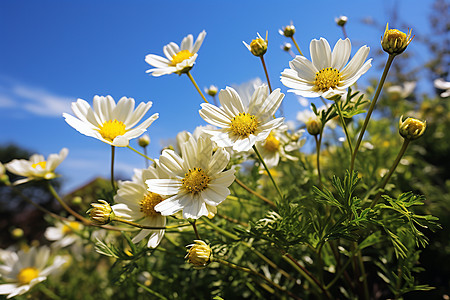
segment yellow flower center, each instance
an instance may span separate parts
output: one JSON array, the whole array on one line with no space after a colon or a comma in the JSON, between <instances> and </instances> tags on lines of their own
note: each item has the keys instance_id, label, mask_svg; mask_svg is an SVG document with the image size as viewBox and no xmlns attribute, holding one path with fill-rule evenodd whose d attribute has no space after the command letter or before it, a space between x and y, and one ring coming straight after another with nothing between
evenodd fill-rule
<instances>
[{"instance_id":1,"label":"yellow flower center","mask_svg":"<svg viewBox=\"0 0 450 300\"><path fill-rule=\"evenodd\" d=\"M20 271L17 276L17 279L21 285L29 284L31 281L39 276L39 270L33 267L28 267L21 270Z\"/></svg>"},{"instance_id":2,"label":"yellow flower center","mask_svg":"<svg viewBox=\"0 0 450 300\"><path fill-rule=\"evenodd\" d=\"M80 223L78 222L73 221L66 224L65 223L62 227L62 230L63 234L69 234L73 232L73 230L79 230L80 228Z\"/></svg>"},{"instance_id":3,"label":"yellow flower center","mask_svg":"<svg viewBox=\"0 0 450 300\"><path fill-rule=\"evenodd\" d=\"M140 201L139 206L140 204L140 211L146 215L144 216L150 217L155 216L159 214L159 212L155 211L154 207L158 204L164 200L160 195L152 192L149 192L148 194L144 196L144 198Z\"/></svg>"},{"instance_id":4,"label":"yellow flower center","mask_svg":"<svg viewBox=\"0 0 450 300\"><path fill-rule=\"evenodd\" d=\"M36 169L39 165L42 169L45 169L46 165L46 161L41 161L43 162L40 162L32 164L32 168Z\"/></svg>"},{"instance_id":5,"label":"yellow flower center","mask_svg":"<svg viewBox=\"0 0 450 300\"><path fill-rule=\"evenodd\" d=\"M276 139L272 133L266 138L264 145L264 148L267 150L271 152L275 152L279 149L280 145L280 141L277 138Z\"/></svg>"},{"instance_id":6,"label":"yellow flower center","mask_svg":"<svg viewBox=\"0 0 450 300\"><path fill-rule=\"evenodd\" d=\"M230 129L237 135L238 135L242 137L247 137L255 132L258 126L258 122L255 116L251 115L247 113L239 113L238 115L234 117L231 121Z\"/></svg>"},{"instance_id":7,"label":"yellow flower center","mask_svg":"<svg viewBox=\"0 0 450 300\"><path fill-rule=\"evenodd\" d=\"M174 56L173 56L171 61L169 65L171 66L175 66L179 63L183 62L184 60L188 59L194 55L193 53L192 53L188 50L182 50L179 52Z\"/></svg>"},{"instance_id":8,"label":"yellow flower center","mask_svg":"<svg viewBox=\"0 0 450 300\"><path fill-rule=\"evenodd\" d=\"M103 138L107 140L112 142L117 136L124 135L126 132L124 123L115 119L114 120L110 120L104 123L100 127L99 132Z\"/></svg>"},{"instance_id":9,"label":"yellow flower center","mask_svg":"<svg viewBox=\"0 0 450 300\"><path fill-rule=\"evenodd\" d=\"M194 194L202 191L205 190L208 185L210 181L210 179L206 174L201 168L192 168L194 169L189 169L189 171L185 174L185 178L182 179L182 184L185 189Z\"/></svg>"},{"instance_id":10,"label":"yellow flower center","mask_svg":"<svg viewBox=\"0 0 450 300\"><path fill-rule=\"evenodd\" d=\"M318 90L325 92L329 90L331 88L336 88L339 83L341 76L340 72L336 69L332 68L325 68L316 73L315 77L315 81L314 83Z\"/></svg>"},{"instance_id":11,"label":"yellow flower center","mask_svg":"<svg viewBox=\"0 0 450 300\"><path fill-rule=\"evenodd\" d=\"M391 29L387 31L387 37L389 42L392 43L397 43L397 45L401 45L406 39L406 34L396 29Z\"/></svg>"}]
</instances>

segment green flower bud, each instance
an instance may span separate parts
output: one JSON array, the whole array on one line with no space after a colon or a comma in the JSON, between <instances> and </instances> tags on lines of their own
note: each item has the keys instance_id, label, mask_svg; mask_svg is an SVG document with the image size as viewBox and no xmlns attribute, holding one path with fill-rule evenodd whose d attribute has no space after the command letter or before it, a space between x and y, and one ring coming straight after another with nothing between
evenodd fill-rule
<instances>
[{"instance_id":1,"label":"green flower bud","mask_svg":"<svg viewBox=\"0 0 450 300\"><path fill-rule=\"evenodd\" d=\"M417 119L408 117L406 120L402 121L403 117L404 116L401 116L399 122L399 132L402 137L408 140L414 140L422 136L426 128L426 121L422 121Z\"/></svg>"}]
</instances>

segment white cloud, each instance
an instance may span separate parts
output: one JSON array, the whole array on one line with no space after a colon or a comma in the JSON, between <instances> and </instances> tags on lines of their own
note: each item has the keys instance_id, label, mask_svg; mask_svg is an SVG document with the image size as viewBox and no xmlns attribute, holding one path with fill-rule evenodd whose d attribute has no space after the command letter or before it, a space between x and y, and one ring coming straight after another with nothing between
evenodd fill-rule
<instances>
[{"instance_id":1,"label":"white cloud","mask_svg":"<svg viewBox=\"0 0 450 300\"><path fill-rule=\"evenodd\" d=\"M46 89L27 85L19 83L13 80L2 77L0 77L0 107L6 107L12 110L18 110L25 111L34 115L49 117L61 117L62 113L71 111L71 102L76 100L73 98L54 94Z\"/></svg>"}]
</instances>

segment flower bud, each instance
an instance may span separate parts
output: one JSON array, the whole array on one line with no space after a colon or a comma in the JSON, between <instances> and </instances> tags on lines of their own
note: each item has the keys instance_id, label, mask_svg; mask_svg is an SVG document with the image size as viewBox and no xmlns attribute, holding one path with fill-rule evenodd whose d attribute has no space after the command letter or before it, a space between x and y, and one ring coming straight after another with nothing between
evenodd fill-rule
<instances>
[{"instance_id":1,"label":"flower bud","mask_svg":"<svg viewBox=\"0 0 450 300\"><path fill-rule=\"evenodd\" d=\"M208 88L204 88L205 94L206 92L209 96L213 97L217 94L218 90L217 86L213 85L209 85L211 86Z\"/></svg>"},{"instance_id":2,"label":"flower bud","mask_svg":"<svg viewBox=\"0 0 450 300\"><path fill-rule=\"evenodd\" d=\"M335 21L338 26L342 26L343 27L347 22L348 21L348 17L346 16L338 16L340 17L336 17L335 20Z\"/></svg>"},{"instance_id":3,"label":"flower bud","mask_svg":"<svg viewBox=\"0 0 450 300\"><path fill-rule=\"evenodd\" d=\"M195 244L188 245L187 247L191 247L188 251L188 253L185 258L188 258L189 263L193 264L195 268L196 268L200 269L205 267L211 262L212 254L211 248L204 241L200 240L194 240Z\"/></svg>"},{"instance_id":4,"label":"flower bud","mask_svg":"<svg viewBox=\"0 0 450 300\"><path fill-rule=\"evenodd\" d=\"M296 29L295 31L295 26L294 26L291 21L291 24L286 26L282 27L282 29L279 29L279 33L284 36L290 38L294 36Z\"/></svg>"},{"instance_id":5,"label":"flower bud","mask_svg":"<svg viewBox=\"0 0 450 300\"><path fill-rule=\"evenodd\" d=\"M292 46L290 43L284 43L281 47L283 51L289 52L291 50Z\"/></svg>"},{"instance_id":6,"label":"flower bud","mask_svg":"<svg viewBox=\"0 0 450 300\"><path fill-rule=\"evenodd\" d=\"M412 40L414 36L411 39L411 28L407 34L396 29L389 29L387 23L385 31L381 41L381 44L384 51L392 55L397 55L402 53L406 48Z\"/></svg>"},{"instance_id":7,"label":"flower bud","mask_svg":"<svg viewBox=\"0 0 450 300\"><path fill-rule=\"evenodd\" d=\"M148 135L145 135L141 136L138 140L138 142L139 146L144 148L148 146L150 143L150 139Z\"/></svg>"},{"instance_id":8,"label":"flower bud","mask_svg":"<svg viewBox=\"0 0 450 300\"><path fill-rule=\"evenodd\" d=\"M403 117L404 116L401 116L399 122L399 132L401 136L407 140L414 140L422 136L426 128L426 121L422 121L417 119L408 117L406 120L402 121Z\"/></svg>"},{"instance_id":9,"label":"flower bud","mask_svg":"<svg viewBox=\"0 0 450 300\"><path fill-rule=\"evenodd\" d=\"M97 201L101 203L91 203L91 208L85 213L89 214L91 221L96 224L99 225L104 225L110 223L115 217L115 215L109 203L104 200L99 200Z\"/></svg>"},{"instance_id":10,"label":"flower bud","mask_svg":"<svg viewBox=\"0 0 450 300\"><path fill-rule=\"evenodd\" d=\"M309 134L313 135L314 136L320 134L322 127L322 123L320 119L316 117L317 118L310 118L306 123L306 128Z\"/></svg>"},{"instance_id":11,"label":"flower bud","mask_svg":"<svg viewBox=\"0 0 450 300\"><path fill-rule=\"evenodd\" d=\"M24 235L24 231L20 228L14 228L11 232L12 237L15 239L19 239L23 237Z\"/></svg>"},{"instance_id":12,"label":"flower bud","mask_svg":"<svg viewBox=\"0 0 450 300\"><path fill-rule=\"evenodd\" d=\"M258 37L251 42L249 46L247 43L243 42L244 44L253 55L258 56L262 56L266 53L267 49L268 42L267 39L267 35L268 33L266 31L266 36L265 40L261 37L259 33L257 33Z\"/></svg>"}]
</instances>

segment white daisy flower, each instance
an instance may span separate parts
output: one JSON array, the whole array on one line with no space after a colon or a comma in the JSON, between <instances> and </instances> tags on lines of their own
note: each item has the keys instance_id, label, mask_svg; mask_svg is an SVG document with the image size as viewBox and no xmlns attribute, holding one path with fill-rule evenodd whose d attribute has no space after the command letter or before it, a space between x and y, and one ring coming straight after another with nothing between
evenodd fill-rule
<instances>
[{"instance_id":1,"label":"white daisy flower","mask_svg":"<svg viewBox=\"0 0 450 300\"><path fill-rule=\"evenodd\" d=\"M401 85L397 85L389 86L386 90L390 95L393 100L405 99L412 94L416 86L416 82L405 82Z\"/></svg>"},{"instance_id":2,"label":"white daisy flower","mask_svg":"<svg viewBox=\"0 0 450 300\"><path fill-rule=\"evenodd\" d=\"M145 181L150 179L167 178L167 174L160 168L156 168L151 166L147 169L135 169L132 181L119 181L119 188L115 197L115 203L112 208L116 216L132 221L145 226L156 227L165 227L166 223L166 217L155 211L155 206L168 197L155 193L149 192ZM151 248L157 247L164 236L165 229L142 229L132 240L133 244L138 242L150 235L147 246Z\"/></svg>"},{"instance_id":3,"label":"white daisy flower","mask_svg":"<svg viewBox=\"0 0 450 300\"><path fill-rule=\"evenodd\" d=\"M229 162L230 156L226 150L219 148L213 153L213 142L208 138L201 136L197 140L191 135L189 139L181 145L181 157L172 150L164 150L159 159L159 166L170 175L168 179L153 179L147 180L148 190L154 193L165 195L170 195L170 197L155 206L155 210L166 216L171 215L181 210L184 218L198 219L202 216L207 216L216 212L216 206L220 204L230 193L228 188L235 179L234 173L234 169L223 171Z\"/></svg>"},{"instance_id":4,"label":"white daisy flower","mask_svg":"<svg viewBox=\"0 0 450 300\"><path fill-rule=\"evenodd\" d=\"M442 79L443 78L439 78L435 80L434 81L434 86L439 89L443 90L445 91L440 94L440 96L443 98L449 97L450 95L450 82L448 82Z\"/></svg>"},{"instance_id":5,"label":"white daisy flower","mask_svg":"<svg viewBox=\"0 0 450 300\"><path fill-rule=\"evenodd\" d=\"M130 139L136 138L143 134L150 125L159 117L158 113L154 114L139 125L134 127L143 117L152 106L152 102L140 103L135 110L135 100L132 98L122 97L117 104L111 96L95 96L93 100L93 108L84 100L80 99L72 103L72 109L76 117L66 113L63 116L68 124L84 135L96 138L108 144L119 147L127 147Z\"/></svg>"},{"instance_id":6,"label":"white daisy flower","mask_svg":"<svg viewBox=\"0 0 450 300\"><path fill-rule=\"evenodd\" d=\"M369 53L370 48L366 46L360 48L347 65L351 50L351 43L348 38L344 40L339 39L332 52L329 44L326 39L320 37L320 40L313 39L310 44L310 50L312 62L303 56L298 56L289 63L290 68L283 71L281 75L281 82L286 86L292 89L287 91L309 98L322 96L326 98L330 98L336 95L341 95L345 93L347 88L356 82L360 76L367 72L371 65L372 59L365 61Z\"/></svg>"},{"instance_id":7,"label":"white daisy flower","mask_svg":"<svg viewBox=\"0 0 450 300\"><path fill-rule=\"evenodd\" d=\"M47 276L60 270L62 266L67 260L64 258L59 256L55 257L51 265L48 264L50 255L50 249L44 245L43 247L37 248L33 247L27 252L22 251L5 253L2 253L3 263L0 267L0 275L7 284L0 284L0 295L8 295L7 299L23 294L30 290L33 286L42 281L46 280Z\"/></svg>"},{"instance_id":8,"label":"white daisy flower","mask_svg":"<svg viewBox=\"0 0 450 300\"><path fill-rule=\"evenodd\" d=\"M176 43L172 42L163 47L163 52L167 58L152 54L147 55L145 58L146 62L156 68L147 70L146 72L151 74L156 77L167 74L175 73L180 75L180 74L188 72L193 66L198 55L197 53L206 35L206 31L202 31L198 36L194 44L193 41L193 36L190 34L183 39L180 48Z\"/></svg>"},{"instance_id":9,"label":"white daisy flower","mask_svg":"<svg viewBox=\"0 0 450 300\"><path fill-rule=\"evenodd\" d=\"M33 154L29 160L23 159L15 159L5 165L6 169L10 172L17 175L27 177L14 182L15 185L21 184L33 180L39 180L44 179L49 180L54 178L58 176L54 172L57 166L65 159L68 154L68 148L63 148L59 154L50 154L47 160L45 160L44 156L39 154Z\"/></svg>"},{"instance_id":10,"label":"white daisy flower","mask_svg":"<svg viewBox=\"0 0 450 300\"><path fill-rule=\"evenodd\" d=\"M44 236L50 241L55 241L51 246L58 248L63 248L76 243L81 242L80 232L83 230L83 225L79 222L71 220L73 221L64 221L56 223L55 226L51 226L46 229Z\"/></svg>"},{"instance_id":11,"label":"white daisy flower","mask_svg":"<svg viewBox=\"0 0 450 300\"><path fill-rule=\"evenodd\" d=\"M298 158L287 153L292 151L297 150L304 144L305 140L300 138L303 131L297 132L296 140L294 141L289 137L288 132L288 126L284 124L283 125L271 131L267 138L263 141L256 142L256 147L261 156L268 167L272 168L278 165L280 159L286 159L294 161L298 161Z\"/></svg>"},{"instance_id":12,"label":"white daisy flower","mask_svg":"<svg viewBox=\"0 0 450 300\"><path fill-rule=\"evenodd\" d=\"M285 95L278 88L269 95L267 85L262 85L256 89L247 105L244 104L239 95L233 88L228 87L219 93L219 100L222 106L220 108L208 103L201 104L202 108L199 112L201 117L207 122L220 128L215 130L203 130L208 134L212 135L211 139L220 147L231 147L236 151L248 151L258 141L264 141L269 135L272 130L282 125L284 118L273 118L274 115Z\"/></svg>"}]
</instances>

